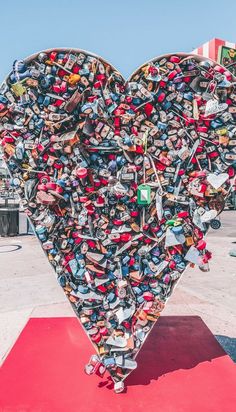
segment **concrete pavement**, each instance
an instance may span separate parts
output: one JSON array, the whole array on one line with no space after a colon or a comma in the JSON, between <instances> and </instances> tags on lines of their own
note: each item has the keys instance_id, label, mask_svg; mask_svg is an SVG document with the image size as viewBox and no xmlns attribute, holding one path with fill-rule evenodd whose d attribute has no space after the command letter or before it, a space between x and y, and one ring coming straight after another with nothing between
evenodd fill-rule
<instances>
[{"instance_id":1,"label":"concrete pavement","mask_svg":"<svg viewBox=\"0 0 236 412\"><path fill-rule=\"evenodd\" d=\"M31 317L47 317L74 316L74 313L55 277L53 269L48 262L36 238L31 235L8 238L0 238L0 363L4 360L27 321ZM210 272L205 273L196 268L187 270L178 284L163 313L167 315L199 315L235 361L236 359L236 258L229 256L229 250L236 246L236 216L236 211L225 211L221 216L222 228L216 231L211 230L208 235L208 249L213 252L213 258L210 262Z\"/></svg>"}]
</instances>

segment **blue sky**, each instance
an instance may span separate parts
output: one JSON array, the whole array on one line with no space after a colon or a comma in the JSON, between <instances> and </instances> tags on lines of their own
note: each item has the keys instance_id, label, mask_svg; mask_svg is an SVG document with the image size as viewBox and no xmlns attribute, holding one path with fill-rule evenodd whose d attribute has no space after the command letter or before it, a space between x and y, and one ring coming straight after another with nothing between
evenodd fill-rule
<instances>
[{"instance_id":1,"label":"blue sky","mask_svg":"<svg viewBox=\"0 0 236 412\"><path fill-rule=\"evenodd\" d=\"M236 10L236 0L225 0L221 2L206 0L121 0L117 1L111 0L46 0L16 0L6 1L0 0L0 35L2 52L0 62L0 82L10 70L13 60L20 59L43 49L57 47L76 47L91 51L103 57L111 63L126 77L140 65L151 58L167 52L182 51L188 52L214 37L222 38L231 42L236 42L236 26L235 22Z\"/></svg>"}]
</instances>

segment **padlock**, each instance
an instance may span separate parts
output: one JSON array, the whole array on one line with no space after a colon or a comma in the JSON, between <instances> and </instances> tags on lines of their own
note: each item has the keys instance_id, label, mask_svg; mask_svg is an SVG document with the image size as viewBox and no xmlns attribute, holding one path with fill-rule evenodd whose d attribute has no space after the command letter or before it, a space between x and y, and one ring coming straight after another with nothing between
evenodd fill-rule
<instances>
[{"instance_id":1,"label":"padlock","mask_svg":"<svg viewBox=\"0 0 236 412\"><path fill-rule=\"evenodd\" d=\"M138 185L137 197L138 195L137 202L138 204L143 205L147 205L151 203L151 190L150 186L146 185L140 185L139 187Z\"/></svg>"}]
</instances>

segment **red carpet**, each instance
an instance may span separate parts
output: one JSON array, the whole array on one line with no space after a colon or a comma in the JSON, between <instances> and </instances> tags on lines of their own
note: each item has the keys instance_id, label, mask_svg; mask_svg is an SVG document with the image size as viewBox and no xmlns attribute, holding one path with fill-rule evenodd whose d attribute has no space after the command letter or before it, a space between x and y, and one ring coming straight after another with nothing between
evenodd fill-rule
<instances>
[{"instance_id":1,"label":"red carpet","mask_svg":"<svg viewBox=\"0 0 236 412\"><path fill-rule=\"evenodd\" d=\"M192 316L168 317L161 317L138 358L138 369L132 373L126 382L128 391L118 395L113 392L110 378L101 380L98 376L88 376L84 374L83 369L89 358L94 351L82 330L76 318L31 318L2 366L0 377L0 412L111 412L207 412L232 412L236 410L236 366L219 345L210 331L199 317Z\"/></svg>"}]
</instances>

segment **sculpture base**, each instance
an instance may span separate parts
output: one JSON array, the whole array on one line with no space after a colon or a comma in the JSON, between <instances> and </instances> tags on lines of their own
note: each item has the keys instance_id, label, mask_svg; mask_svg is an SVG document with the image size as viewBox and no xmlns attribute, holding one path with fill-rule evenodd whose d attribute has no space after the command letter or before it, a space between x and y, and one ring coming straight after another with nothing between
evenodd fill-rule
<instances>
[{"instance_id":1,"label":"sculpture base","mask_svg":"<svg viewBox=\"0 0 236 412\"><path fill-rule=\"evenodd\" d=\"M0 412L6 412L109 412L134 412L152 411L171 412L231 412L235 411L236 397L236 366L223 350L202 320L196 316L162 316L158 322L137 358L138 368L127 378L125 393L115 394L113 390L113 384L109 376L102 379L95 375L87 376L84 372L84 366L94 351L76 318L31 318L3 364L0 377Z\"/></svg>"}]
</instances>

